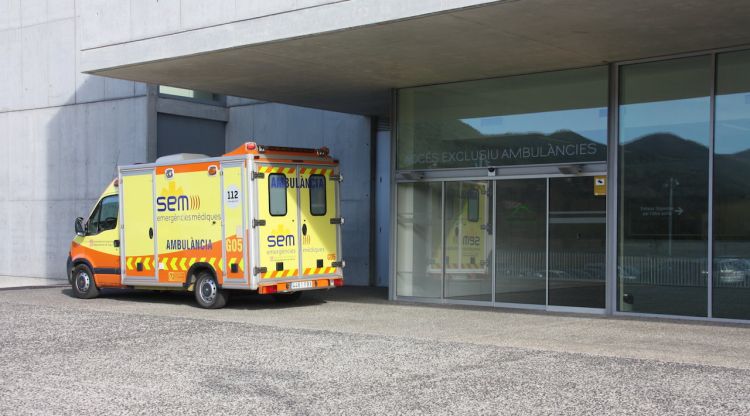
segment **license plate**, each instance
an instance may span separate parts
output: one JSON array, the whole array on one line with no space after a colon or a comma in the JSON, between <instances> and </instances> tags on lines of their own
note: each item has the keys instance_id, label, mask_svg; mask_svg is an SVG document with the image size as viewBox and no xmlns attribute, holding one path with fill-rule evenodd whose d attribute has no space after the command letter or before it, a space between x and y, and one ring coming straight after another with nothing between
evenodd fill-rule
<instances>
[{"instance_id":1,"label":"license plate","mask_svg":"<svg viewBox=\"0 0 750 416\"><path fill-rule=\"evenodd\" d=\"M291 282L290 285L290 289L301 289L312 288L313 286L313 281L299 281L295 282Z\"/></svg>"}]
</instances>

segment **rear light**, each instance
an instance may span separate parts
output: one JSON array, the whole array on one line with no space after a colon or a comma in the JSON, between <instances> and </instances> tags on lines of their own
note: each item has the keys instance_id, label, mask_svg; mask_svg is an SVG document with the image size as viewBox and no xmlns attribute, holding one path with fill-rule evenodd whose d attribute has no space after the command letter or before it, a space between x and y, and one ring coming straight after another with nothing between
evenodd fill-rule
<instances>
[{"instance_id":1,"label":"rear light","mask_svg":"<svg viewBox=\"0 0 750 416\"><path fill-rule=\"evenodd\" d=\"M259 289L259 293L262 294L269 294L276 293L277 291L277 289L275 285L270 285L272 286L261 286Z\"/></svg>"},{"instance_id":2,"label":"rear light","mask_svg":"<svg viewBox=\"0 0 750 416\"><path fill-rule=\"evenodd\" d=\"M335 287L339 287L343 286L343 279L334 279L333 282Z\"/></svg>"},{"instance_id":3,"label":"rear light","mask_svg":"<svg viewBox=\"0 0 750 416\"><path fill-rule=\"evenodd\" d=\"M245 145L245 149L248 151L252 151L256 149L257 147L256 143L254 142L247 142Z\"/></svg>"}]
</instances>

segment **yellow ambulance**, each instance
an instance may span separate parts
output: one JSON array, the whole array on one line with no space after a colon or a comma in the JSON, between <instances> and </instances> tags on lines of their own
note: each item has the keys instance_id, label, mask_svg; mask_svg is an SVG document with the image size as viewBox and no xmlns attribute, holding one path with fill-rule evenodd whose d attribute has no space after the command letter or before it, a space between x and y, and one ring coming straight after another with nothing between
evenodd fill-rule
<instances>
[{"instance_id":1,"label":"yellow ambulance","mask_svg":"<svg viewBox=\"0 0 750 416\"><path fill-rule=\"evenodd\" d=\"M73 240L68 260L68 277L75 295L81 298L95 298L101 288L125 288L193 291L198 304L205 308L221 308L227 303L229 290L246 290L272 295L279 301L294 301L305 291L343 286L343 267L340 227L344 221L340 214L339 187L342 179L338 161L332 158L326 148L312 149L265 146L248 142L221 157L213 158L192 154L173 155L160 158L154 163L119 167L118 176L106 189L86 219L78 217L75 222L76 236Z\"/></svg>"}]
</instances>

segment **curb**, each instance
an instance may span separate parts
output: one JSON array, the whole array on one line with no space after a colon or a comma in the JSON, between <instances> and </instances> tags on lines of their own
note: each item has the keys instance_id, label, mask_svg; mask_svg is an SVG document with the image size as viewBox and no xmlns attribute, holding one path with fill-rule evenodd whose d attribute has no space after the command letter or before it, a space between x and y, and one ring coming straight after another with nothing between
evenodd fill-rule
<instances>
[{"instance_id":1,"label":"curb","mask_svg":"<svg viewBox=\"0 0 750 416\"><path fill-rule=\"evenodd\" d=\"M0 291L24 290L29 289L43 289L54 288L67 287L70 285L66 284L54 284L50 285L42 285L26 286L8 287L4 288L0 288Z\"/></svg>"}]
</instances>

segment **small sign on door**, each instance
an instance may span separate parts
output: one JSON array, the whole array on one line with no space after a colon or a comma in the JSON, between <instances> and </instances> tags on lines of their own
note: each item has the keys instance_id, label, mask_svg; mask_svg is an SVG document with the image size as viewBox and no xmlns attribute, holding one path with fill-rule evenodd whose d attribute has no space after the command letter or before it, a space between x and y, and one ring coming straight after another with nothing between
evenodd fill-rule
<instances>
[{"instance_id":1,"label":"small sign on door","mask_svg":"<svg viewBox=\"0 0 750 416\"><path fill-rule=\"evenodd\" d=\"M595 176L594 179L594 195L597 196L605 196L607 192L607 177L605 176Z\"/></svg>"}]
</instances>

